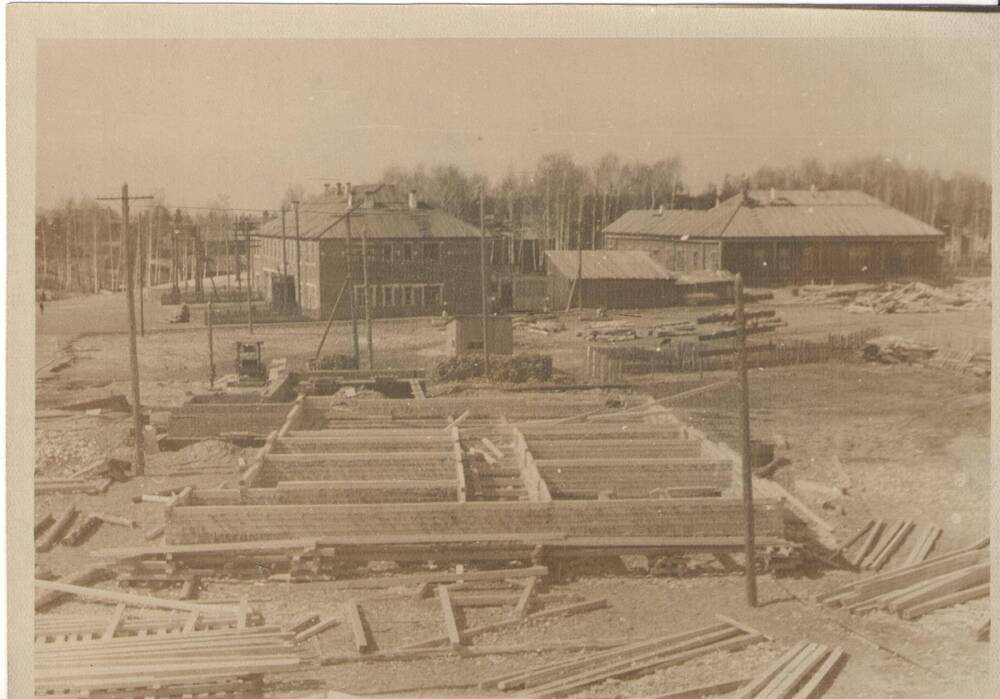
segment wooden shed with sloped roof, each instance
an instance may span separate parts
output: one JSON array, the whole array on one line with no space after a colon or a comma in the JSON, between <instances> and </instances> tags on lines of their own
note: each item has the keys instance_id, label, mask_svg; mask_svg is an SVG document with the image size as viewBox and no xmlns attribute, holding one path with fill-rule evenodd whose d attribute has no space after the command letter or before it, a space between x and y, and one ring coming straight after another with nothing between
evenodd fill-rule
<instances>
[{"instance_id":1,"label":"wooden shed with sloped roof","mask_svg":"<svg viewBox=\"0 0 1000 699\"><path fill-rule=\"evenodd\" d=\"M549 295L555 311L578 305L589 308L645 308L671 306L678 302L674 278L645 251L628 251L587 250L580 251L546 251L546 270L549 286Z\"/></svg>"}]
</instances>

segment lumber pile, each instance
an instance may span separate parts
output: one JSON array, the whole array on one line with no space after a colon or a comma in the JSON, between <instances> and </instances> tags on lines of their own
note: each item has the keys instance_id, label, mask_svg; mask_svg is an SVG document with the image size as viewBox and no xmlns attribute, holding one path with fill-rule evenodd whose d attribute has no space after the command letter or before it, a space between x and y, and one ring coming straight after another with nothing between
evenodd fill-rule
<instances>
[{"instance_id":1,"label":"lumber pile","mask_svg":"<svg viewBox=\"0 0 1000 699\"><path fill-rule=\"evenodd\" d=\"M991 302L988 285L958 285L948 289L935 287L921 282L914 282L906 284L887 283L877 290L857 294L845 308L848 312L881 314L890 313L922 313L941 312L965 309L989 307Z\"/></svg>"},{"instance_id":2,"label":"lumber pile","mask_svg":"<svg viewBox=\"0 0 1000 699\"><path fill-rule=\"evenodd\" d=\"M573 694L589 686L609 680L638 676L652 671L682 664L692 659L720 651L736 651L768 638L759 631L719 615L718 623L687 632L649 639L572 659L540 666L527 671L519 671L489 678L479 683L481 689L524 690L519 696L529 699L545 699Z\"/></svg>"},{"instance_id":3,"label":"lumber pile","mask_svg":"<svg viewBox=\"0 0 1000 699\"><path fill-rule=\"evenodd\" d=\"M735 310L719 310L697 318L697 324L731 323L734 322L736 317ZM744 316L746 320L773 318L777 317L775 309L763 309L754 311L745 311Z\"/></svg>"},{"instance_id":4,"label":"lumber pile","mask_svg":"<svg viewBox=\"0 0 1000 699\"><path fill-rule=\"evenodd\" d=\"M855 569L880 571L893 555L898 552L909 535L915 529L915 523L910 520L902 520L894 522L886 522L882 520L872 520L840 550L843 555L853 548L853 552L845 558ZM931 527L923 532L907 563L923 561L941 530Z\"/></svg>"},{"instance_id":5,"label":"lumber pile","mask_svg":"<svg viewBox=\"0 0 1000 699\"><path fill-rule=\"evenodd\" d=\"M107 491L113 481L112 477L108 474L109 469L108 460L103 459L82 468L65 478L41 477L36 477L34 483L35 496L50 494L86 494L90 495L101 494Z\"/></svg>"},{"instance_id":6,"label":"lumber pile","mask_svg":"<svg viewBox=\"0 0 1000 699\"><path fill-rule=\"evenodd\" d=\"M916 619L931 611L961 603L989 595L990 569L988 545L990 539L986 538L964 549L941 555L857 581L818 596L817 601L827 606L843 608L853 613L862 613L878 609L891 612L906 620Z\"/></svg>"},{"instance_id":7,"label":"lumber pile","mask_svg":"<svg viewBox=\"0 0 1000 699\"><path fill-rule=\"evenodd\" d=\"M917 528L914 522L905 520L889 524L882 520L870 520L859 530L838 550L855 569L880 570L902 546L908 535ZM913 544L907 556L899 565L906 567L916 564L926 559L943 531L934 525L928 525L919 529L913 540ZM853 549L853 553L847 553Z\"/></svg>"},{"instance_id":8,"label":"lumber pile","mask_svg":"<svg viewBox=\"0 0 1000 699\"><path fill-rule=\"evenodd\" d=\"M120 696L186 696L237 691L260 694L264 676L279 673L301 672L310 661L295 645L294 635L272 627L257 627L159 634L151 636L81 640L76 642L37 644L34 650L34 674L36 695L71 692L83 696L107 693Z\"/></svg>"},{"instance_id":9,"label":"lumber pile","mask_svg":"<svg viewBox=\"0 0 1000 699\"><path fill-rule=\"evenodd\" d=\"M938 352L939 348L896 336L881 336L869 340L862 349L862 356L866 361L887 364L926 362Z\"/></svg>"},{"instance_id":10,"label":"lumber pile","mask_svg":"<svg viewBox=\"0 0 1000 699\"><path fill-rule=\"evenodd\" d=\"M565 330L565 326L555 315L549 314L529 317L520 317L512 319L512 327L519 328L536 334L545 335L561 332Z\"/></svg>"},{"instance_id":11,"label":"lumber pile","mask_svg":"<svg viewBox=\"0 0 1000 699\"><path fill-rule=\"evenodd\" d=\"M768 698L813 699L822 695L847 657L845 651L839 647L832 649L821 644L801 641L755 677L735 695L735 699L751 699L755 697Z\"/></svg>"},{"instance_id":12,"label":"lumber pile","mask_svg":"<svg viewBox=\"0 0 1000 699\"><path fill-rule=\"evenodd\" d=\"M656 338L660 338L683 337L696 334L697 330L695 323L688 321L671 321L669 322L659 323L649 330L649 336ZM697 320L700 324L701 319Z\"/></svg>"},{"instance_id":13,"label":"lumber pile","mask_svg":"<svg viewBox=\"0 0 1000 699\"><path fill-rule=\"evenodd\" d=\"M615 342L628 341L638 339L638 334L633 326L628 324L623 321L606 321L608 322L595 323L588 326L585 333L585 337L590 341Z\"/></svg>"}]
</instances>

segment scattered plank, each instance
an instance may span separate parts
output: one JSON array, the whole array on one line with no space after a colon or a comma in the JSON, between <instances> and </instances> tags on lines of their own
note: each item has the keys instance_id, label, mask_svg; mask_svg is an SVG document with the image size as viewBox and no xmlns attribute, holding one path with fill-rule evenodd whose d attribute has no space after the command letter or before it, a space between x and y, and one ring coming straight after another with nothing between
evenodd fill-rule
<instances>
[{"instance_id":1,"label":"scattered plank","mask_svg":"<svg viewBox=\"0 0 1000 699\"><path fill-rule=\"evenodd\" d=\"M648 697L645 699L696 699L730 693L739 689L747 684L751 680L748 678L741 678L743 679L732 680L678 690L669 691L669 692Z\"/></svg>"},{"instance_id":2,"label":"scattered plank","mask_svg":"<svg viewBox=\"0 0 1000 699\"><path fill-rule=\"evenodd\" d=\"M339 620L333 617L329 617L310 626L304 629L295 635L294 639L296 643L300 643L339 624Z\"/></svg>"},{"instance_id":3,"label":"scattered plank","mask_svg":"<svg viewBox=\"0 0 1000 699\"><path fill-rule=\"evenodd\" d=\"M118 603L122 602L134 606L184 611L191 611L195 609L236 615L237 611L234 607L199 604L190 602L178 601L120 592L95 589L54 581L48 581L34 580L34 586L39 589L66 593L87 599L91 599Z\"/></svg>"},{"instance_id":4,"label":"scattered plank","mask_svg":"<svg viewBox=\"0 0 1000 699\"><path fill-rule=\"evenodd\" d=\"M352 631L355 648L359 654L367 653L372 647L372 643L362 616L361 608L356 600L349 600L344 605L345 618Z\"/></svg>"},{"instance_id":5,"label":"scattered plank","mask_svg":"<svg viewBox=\"0 0 1000 699\"><path fill-rule=\"evenodd\" d=\"M56 520L48 529L36 543L35 548L36 552L46 552L58 544L69 529L73 522L77 514L76 506L70 505Z\"/></svg>"},{"instance_id":6,"label":"scattered plank","mask_svg":"<svg viewBox=\"0 0 1000 699\"><path fill-rule=\"evenodd\" d=\"M514 610L514 616L523 618L530 612L530 608L533 602L536 587L538 582L538 578L532 577L526 583Z\"/></svg>"},{"instance_id":7,"label":"scattered plank","mask_svg":"<svg viewBox=\"0 0 1000 699\"><path fill-rule=\"evenodd\" d=\"M452 646L460 646L464 643L455 614L448 587L446 586L439 586L437 590L444 618L444 622L449 641Z\"/></svg>"},{"instance_id":8,"label":"scattered plank","mask_svg":"<svg viewBox=\"0 0 1000 699\"><path fill-rule=\"evenodd\" d=\"M111 571L102 566L92 566L63 577L59 582L67 585L86 586L108 579L112 576ZM71 593L56 591L45 591L35 595L35 610L39 611L50 607L56 603L70 597Z\"/></svg>"}]
</instances>

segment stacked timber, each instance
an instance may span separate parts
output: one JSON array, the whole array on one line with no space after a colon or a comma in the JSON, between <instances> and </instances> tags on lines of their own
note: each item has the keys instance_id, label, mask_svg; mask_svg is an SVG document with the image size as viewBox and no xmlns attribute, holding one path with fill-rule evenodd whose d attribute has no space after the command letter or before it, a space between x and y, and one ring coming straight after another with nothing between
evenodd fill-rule
<instances>
[{"instance_id":1,"label":"stacked timber","mask_svg":"<svg viewBox=\"0 0 1000 699\"><path fill-rule=\"evenodd\" d=\"M798 699L813 699L822 695L847 656L842 648L831 649L823 645L801 641L754 678L735 695L736 699L751 699L755 697L776 697Z\"/></svg>"},{"instance_id":2,"label":"stacked timber","mask_svg":"<svg viewBox=\"0 0 1000 699\"><path fill-rule=\"evenodd\" d=\"M912 521L906 520L888 524L882 520L870 520L838 550L855 569L880 570L899 551L910 532L916 530L916 525ZM909 553L901 565L908 566L916 564L924 560L933 548L943 530L935 526L930 525L919 530Z\"/></svg>"},{"instance_id":3,"label":"stacked timber","mask_svg":"<svg viewBox=\"0 0 1000 699\"><path fill-rule=\"evenodd\" d=\"M760 632L720 615L718 623L688 632L649 639L577 658L541 666L531 670L505 674L482 681L480 687L507 691L521 689L525 699L545 699L569 695L595 684L609 680L635 676L682 664L692 659L721 651L736 651L768 638Z\"/></svg>"},{"instance_id":4,"label":"stacked timber","mask_svg":"<svg viewBox=\"0 0 1000 699\"><path fill-rule=\"evenodd\" d=\"M878 609L896 613L901 619L913 620L931 611L989 595L990 569L988 545L990 539L986 538L969 547L857 581L818 596L817 601L828 606L841 607L853 613L862 613Z\"/></svg>"},{"instance_id":5,"label":"stacked timber","mask_svg":"<svg viewBox=\"0 0 1000 699\"><path fill-rule=\"evenodd\" d=\"M171 695L192 695L242 691L260 693L264 676L279 673L300 672L308 665L308 659L295 645L294 634L272 627L259 627L173 633L142 637L102 638L60 643L36 644L34 651L34 675L36 695L67 693L86 696L104 692L122 696Z\"/></svg>"}]
</instances>

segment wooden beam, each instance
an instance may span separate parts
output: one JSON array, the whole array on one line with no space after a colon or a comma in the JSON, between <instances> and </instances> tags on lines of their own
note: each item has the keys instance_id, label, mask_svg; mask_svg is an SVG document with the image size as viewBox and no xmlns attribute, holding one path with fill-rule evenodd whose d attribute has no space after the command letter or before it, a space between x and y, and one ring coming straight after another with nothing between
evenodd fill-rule
<instances>
[{"instance_id":1,"label":"wooden beam","mask_svg":"<svg viewBox=\"0 0 1000 699\"><path fill-rule=\"evenodd\" d=\"M806 683L794 695L793 699L816 699L823 694L824 687L830 680L837 668L846 657L845 651L838 647L831 652L823 663Z\"/></svg>"},{"instance_id":2,"label":"wooden beam","mask_svg":"<svg viewBox=\"0 0 1000 699\"><path fill-rule=\"evenodd\" d=\"M117 632L124 618L126 607L125 603L122 602L117 605L113 616L102 635L102 640L107 640L113 638Z\"/></svg>"},{"instance_id":3,"label":"wooden beam","mask_svg":"<svg viewBox=\"0 0 1000 699\"><path fill-rule=\"evenodd\" d=\"M362 615L361 609L357 601L352 599L348 601L344 604L344 608L345 618L350 626L353 634L354 644L359 654L365 653L371 650L372 646Z\"/></svg>"},{"instance_id":4,"label":"wooden beam","mask_svg":"<svg viewBox=\"0 0 1000 699\"><path fill-rule=\"evenodd\" d=\"M198 610L232 614L235 616L238 612L234 607L219 606L157 598L114 591L100 590L52 581L34 580L34 586L39 589L55 591L68 593L82 598L119 603L123 602L129 605L142 607L186 611Z\"/></svg>"},{"instance_id":5,"label":"wooden beam","mask_svg":"<svg viewBox=\"0 0 1000 699\"><path fill-rule=\"evenodd\" d=\"M437 590L443 615L446 632L449 641L452 646L458 646L463 645L464 641L458 626L453 604L451 600L449 591L447 586L442 585L437 588Z\"/></svg>"},{"instance_id":6,"label":"wooden beam","mask_svg":"<svg viewBox=\"0 0 1000 699\"><path fill-rule=\"evenodd\" d=\"M536 586L539 578L533 577L528 579L518 600L514 612L514 616L524 618L529 612L534 598Z\"/></svg>"}]
</instances>

